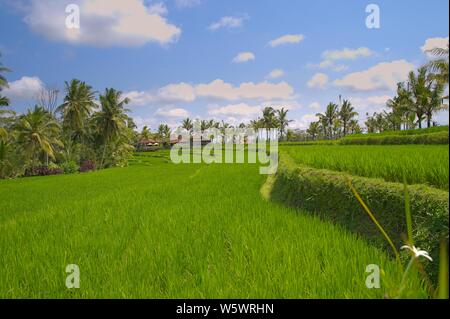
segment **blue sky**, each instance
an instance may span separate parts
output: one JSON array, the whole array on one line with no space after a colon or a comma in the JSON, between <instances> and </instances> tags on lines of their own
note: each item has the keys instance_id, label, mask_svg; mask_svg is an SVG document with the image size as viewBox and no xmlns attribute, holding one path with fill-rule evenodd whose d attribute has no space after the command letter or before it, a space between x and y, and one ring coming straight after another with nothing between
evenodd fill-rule
<instances>
[{"instance_id":1,"label":"blue sky","mask_svg":"<svg viewBox=\"0 0 450 319\"><path fill-rule=\"evenodd\" d=\"M185 117L223 119L233 123L244 122L256 117L262 107L269 105L289 108L292 127L303 128L331 101L337 102L340 95L351 100L364 121L366 112L383 110L387 98L393 95L396 82L404 79L409 70L427 62L426 48L445 45L448 41L449 5L448 0L416 1L364 1L360 0L342 1L320 0L311 1L279 0L175 0L155 1L133 0L27 0L22 1L0 0L0 48L2 63L14 71L6 75L11 87L3 92L12 99L14 108L20 112L34 104L35 97L43 86L64 88L64 81L74 78L82 79L99 91L112 86L131 98L132 114L139 126L149 125L153 128L162 121L174 127ZM68 30L65 24L66 15L65 7L72 2L80 7L80 29ZM376 3L380 9L380 29L366 28L366 5ZM448 123L448 112L443 112L436 117L441 124Z\"/></svg>"}]
</instances>

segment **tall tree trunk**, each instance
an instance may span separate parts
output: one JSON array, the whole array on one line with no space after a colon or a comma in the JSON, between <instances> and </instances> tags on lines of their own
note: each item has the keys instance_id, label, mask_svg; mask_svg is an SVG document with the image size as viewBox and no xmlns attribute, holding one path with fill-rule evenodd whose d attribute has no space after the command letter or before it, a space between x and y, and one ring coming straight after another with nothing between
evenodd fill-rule
<instances>
[{"instance_id":1,"label":"tall tree trunk","mask_svg":"<svg viewBox=\"0 0 450 319\"><path fill-rule=\"evenodd\" d=\"M105 141L103 152L102 156L101 163L100 167L103 168L104 162L105 157L106 155L107 141Z\"/></svg>"}]
</instances>

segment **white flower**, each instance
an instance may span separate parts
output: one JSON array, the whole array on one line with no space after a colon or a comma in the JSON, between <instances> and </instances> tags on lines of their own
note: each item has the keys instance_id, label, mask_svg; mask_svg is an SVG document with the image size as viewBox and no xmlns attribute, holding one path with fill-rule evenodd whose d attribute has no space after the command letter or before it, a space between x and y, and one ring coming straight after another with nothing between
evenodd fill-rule
<instances>
[{"instance_id":1,"label":"white flower","mask_svg":"<svg viewBox=\"0 0 450 319\"><path fill-rule=\"evenodd\" d=\"M428 252L424 250L420 250L420 248L416 248L415 246L410 247L412 246L404 245L406 246L402 246L401 249L407 249L411 251L414 255L415 258L420 258L418 257L422 256L432 261L432 258L430 257Z\"/></svg>"}]
</instances>

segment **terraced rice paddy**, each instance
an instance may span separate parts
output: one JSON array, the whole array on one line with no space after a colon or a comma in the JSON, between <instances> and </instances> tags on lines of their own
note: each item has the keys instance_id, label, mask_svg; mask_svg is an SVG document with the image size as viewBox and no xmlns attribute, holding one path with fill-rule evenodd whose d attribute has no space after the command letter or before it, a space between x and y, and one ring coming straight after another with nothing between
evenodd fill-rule
<instances>
[{"instance_id":1,"label":"terraced rice paddy","mask_svg":"<svg viewBox=\"0 0 450 319\"><path fill-rule=\"evenodd\" d=\"M167 159L167 153L155 153L136 157L131 167L105 170L94 173L0 181L0 298L26 297L61 298L72 297L161 298L382 298L387 294L394 296L402 275L391 257L343 228L293 209L265 200L259 192L267 177L258 174L258 165L174 165ZM368 264L379 264L383 270L382 289L368 289L365 284ZM68 290L65 286L65 267L69 264L79 264L81 275L81 289ZM408 281L404 297L425 297L424 290L414 276Z\"/></svg>"},{"instance_id":2,"label":"terraced rice paddy","mask_svg":"<svg viewBox=\"0 0 450 319\"><path fill-rule=\"evenodd\" d=\"M347 172L354 175L379 178L389 181L402 183L404 176L409 184L425 184L448 191L449 185L449 150L448 145L372 145L368 146L364 145L335 146L331 145L309 145L307 146L284 146L280 149L293 158L297 163L316 168Z\"/></svg>"}]
</instances>

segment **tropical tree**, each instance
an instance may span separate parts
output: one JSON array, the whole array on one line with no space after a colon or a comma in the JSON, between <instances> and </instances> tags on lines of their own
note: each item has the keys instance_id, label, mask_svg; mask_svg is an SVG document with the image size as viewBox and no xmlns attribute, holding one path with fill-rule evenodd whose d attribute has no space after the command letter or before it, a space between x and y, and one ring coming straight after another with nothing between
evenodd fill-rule
<instances>
[{"instance_id":1,"label":"tropical tree","mask_svg":"<svg viewBox=\"0 0 450 319\"><path fill-rule=\"evenodd\" d=\"M144 126L139 136L140 139L146 141L150 139L151 137L151 133L149 128L147 127L149 126Z\"/></svg>"},{"instance_id":2,"label":"tropical tree","mask_svg":"<svg viewBox=\"0 0 450 319\"><path fill-rule=\"evenodd\" d=\"M348 124L348 130L350 134L358 134L362 133L362 130L358 122L358 120L352 119L354 120L350 120Z\"/></svg>"},{"instance_id":3,"label":"tropical tree","mask_svg":"<svg viewBox=\"0 0 450 319\"><path fill-rule=\"evenodd\" d=\"M448 108L448 105L445 105L443 102L444 85L441 81L436 81L434 85L431 89L429 97L427 102L424 107L425 115L427 122L427 127L431 127L432 123L432 118L435 113Z\"/></svg>"},{"instance_id":4,"label":"tropical tree","mask_svg":"<svg viewBox=\"0 0 450 319\"><path fill-rule=\"evenodd\" d=\"M160 124L158 128L157 133L158 137L162 140L164 144L168 144L170 141L171 130L167 124Z\"/></svg>"},{"instance_id":5,"label":"tropical tree","mask_svg":"<svg viewBox=\"0 0 450 319\"><path fill-rule=\"evenodd\" d=\"M289 125L290 122L292 122L292 120L288 120L287 117L288 110L286 110L283 108L279 109L281 110L277 110L277 116L278 114L277 121L280 133L280 139L283 140L284 134L286 130L286 129Z\"/></svg>"},{"instance_id":6,"label":"tropical tree","mask_svg":"<svg viewBox=\"0 0 450 319\"><path fill-rule=\"evenodd\" d=\"M279 127L279 123L276 114L275 110L271 107L266 107L263 109L262 120L263 128L266 129L266 140L270 140L269 133L270 129Z\"/></svg>"},{"instance_id":7,"label":"tropical tree","mask_svg":"<svg viewBox=\"0 0 450 319\"><path fill-rule=\"evenodd\" d=\"M342 104L341 108L339 112L339 118L342 123L343 129L343 134L344 136L348 134L348 130L349 122L353 120L358 114L354 109L350 101L346 100L344 100Z\"/></svg>"},{"instance_id":8,"label":"tropical tree","mask_svg":"<svg viewBox=\"0 0 450 319\"><path fill-rule=\"evenodd\" d=\"M333 138L333 126L336 119L338 118L339 114L339 108L337 104L333 103L329 103L327 106L325 113L320 113L316 114L323 127L325 133L330 139Z\"/></svg>"},{"instance_id":9,"label":"tropical tree","mask_svg":"<svg viewBox=\"0 0 450 319\"><path fill-rule=\"evenodd\" d=\"M426 105L431 97L431 93L429 89L429 83L427 77L427 67L422 67L418 69L417 74L413 71L410 72L408 78L408 83L409 89L404 92L403 98L408 101L410 106L410 110L416 115L419 128L422 128L422 123L424 119L426 110L425 109Z\"/></svg>"},{"instance_id":10,"label":"tropical tree","mask_svg":"<svg viewBox=\"0 0 450 319\"><path fill-rule=\"evenodd\" d=\"M317 138L320 133L320 122L316 121L318 122L311 122L308 129L307 130L307 134L310 135L313 140L316 140Z\"/></svg>"},{"instance_id":11,"label":"tropical tree","mask_svg":"<svg viewBox=\"0 0 450 319\"><path fill-rule=\"evenodd\" d=\"M26 114L20 116L14 126L17 136L17 142L21 147L27 159L33 167L39 163L40 155L44 154L46 157L48 166L48 157L55 160L55 146L63 147L63 145L59 138L61 132L61 128L53 116L42 107L36 105L34 109L29 109Z\"/></svg>"},{"instance_id":12,"label":"tropical tree","mask_svg":"<svg viewBox=\"0 0 450 319\"><path fill-rule=\"evenodd\" d=\"M68 133L70 139L81 142L86 134L87 123L88 119L96 105L94 101L94 93L91 86L87 85L86 83L76 79L74 79L69 82L65 82L65 91L66 95L63 104L58 107L57 111L61 113L62 117L63 130Z\"/></svg>"},{"instance_id":13,"label":"tropical tree","mask_svg":"<svg viewBox=\"0 0 450 319\"><path fill-rule=\"evenodd\" d=\"M116 90L112 88L107 88L104 94L100 96L101 109L97 112L93 114L92 120L103 144L103 150L100 163L100 167L104 166L105 159L107 150L110 143L113 144L121 137L128 133L127 121L128 117L126 113L130 111L124 107L129 103L129 99L127 98L122 99L122 92Z\"/></svg>"},{"instance_id":14,"label":"tropical tree","mask_svg":"<svg viewBox=\"0 0 450 319\"><path fill-rule=\"evenodd\" d=\"M438 82L444 85L444 86L449 84L449 43L446 48L436 48L427 51L436 57L426 65L431 73L431 77Z\"/></svg>"},{"instance_id":15,"label":"tropical tree","mask_svg":"<svg viewBox=\"0 0 450 319\"><path fill-rule=\"evenodd\" d=\"M189 118L187 118L183 120L181 127L182 128L186 130L191 133L192 133L192 131L194 127L194 125L191 119Z\"/></svg>"},{"instance_id":16,"label":"tropical tree","mask_svg":"<svg viewBox=\"0 0 450 319\"><path fill-rule=\"evenodd\" d=\"M0 106L8 106L9 104L9 99L6 97L1 95L1 91L4 87L8 87L8 82L6 78L2 73L9 72L10 72L10 70L2 65L1 61L0 63ZM0 56L1 58L1 53Z\"/></svg>"}]
</instances>

